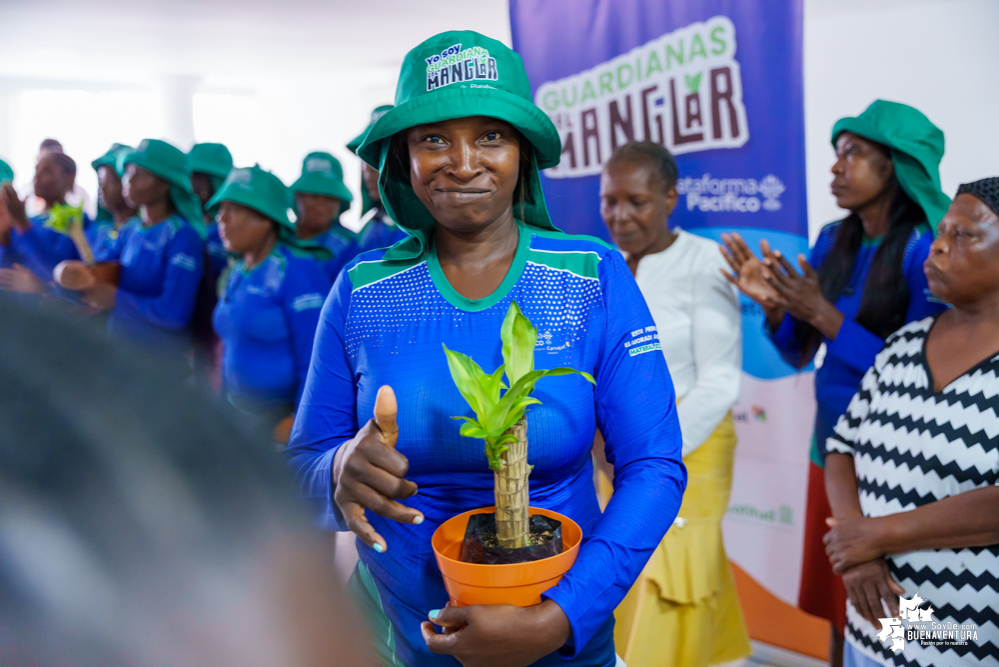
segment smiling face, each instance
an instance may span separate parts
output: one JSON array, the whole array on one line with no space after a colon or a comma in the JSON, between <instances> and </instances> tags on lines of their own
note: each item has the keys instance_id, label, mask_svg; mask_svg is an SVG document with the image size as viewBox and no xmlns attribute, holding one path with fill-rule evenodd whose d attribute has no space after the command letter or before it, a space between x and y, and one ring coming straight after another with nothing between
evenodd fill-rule
<instances>
[{"instance_id":1,"label":"smiling face","mask_svg":"<svg viewBox=\"0 0 999 667\"><path fill-rule=\"evenodd\" d=\"M853 212L860 211L888 193L894 168L890 155L884 147L850 132L842 132L836 140L836 160L831 169L834 176L831 185L831 190L839 207Z\"/></svg>"},{"instance_id":2,"label":"smiling face","mask_svg":"<svg viewBox=\"0 0 999 667\"><path fill-rule=\"evenodd\" d=\"M513 126L503 121L486 117L469 117L413 127L404 133L409 153L410 181L416 195L440 225L459 233L475 232L507 216L512 217L514 195L520 173L521 137Z\"/></svg>"},{"instance_id":3,"label":"smiling face","mask_svg":"<svg viewBox=\"0 0 999 667\"><path fill-rule=\"evenodd\" d=\"M266 217L254 210L242 205L227 201L221 203L218 218L219 224L218 229L220 239L227 251L234 253L241 254L251 251L262 246L271 234L276 235L275 223Z\"/></svg>"},{"instance_id":4,"label":"smiling face","mask_svg":"<svg viewBox=\"0 0 999 667\"><path fill-rule=\"evenodd\" d=\"M615 244L624 252L632 256L643 256L668 246L671 235L667 221L676 203L678 195L674 186L668 187L662 178L653 172L651 165L626 160L607 164L602 173L600 187L601 214Z\"/></svg>"},{"instance_id":5,"label":"smiling face","mask_svg":"<svg viewBox=\"0 0 999 667\"><path fill-rule=\"evenodd\" d=\"M338 198L323 195L307 193L295 193L297 218L296 227L301 238L310 238L319 234L330 228L339 214L341 203Z\"/></svg>"},{"instance_id":6,"label":"smiling face","mask_svg":"<svg viewBox=\"0 0 999 667\"><path fill-rule=\"evenodd\" d=\"M133 203L136 207L154 205L169 199L170 184L165 180L142 168L133 163L129 163L126 167L126 171L122 181L122 193L126 200Z\"/></svg>"},{"instance_id":7,"label":"smiling face","mask_svg":"<svg viewBox=\"0 0 999 667\"><path fill-rule=\"evenodd\" d=\"M46 153L41 156L36 164L34 180L34 192L50 206L54 203L63 201L67 192L74 188L74 176L65 169L54 155Z\"/></svg>"},{"instance_id":8,"label":"smiling face","mask_svg":"<svg viewBox=\"0 0 999 667\"><path fill-rule=\"evenodd\" d=\"M934 296L957 307L970 305L999 291L999 217L975 196L965 193L957 196L952 202L946 214L937 226L937 234L924 265L929 288Z\"/></svg>"}]
</instances>

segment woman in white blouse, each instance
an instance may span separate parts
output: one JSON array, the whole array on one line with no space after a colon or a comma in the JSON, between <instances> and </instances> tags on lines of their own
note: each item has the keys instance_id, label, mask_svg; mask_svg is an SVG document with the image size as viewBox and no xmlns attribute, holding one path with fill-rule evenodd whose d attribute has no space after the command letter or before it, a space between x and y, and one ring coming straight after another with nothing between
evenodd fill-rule
<instances>
[{"instance_id":1,"label":"woman in white blouse","mask_svg":"<svg viewBox=\"0 0 999 667\"><path fill-rule=\"evenodd\" d=\"M722 540L721 521L728 505L736 440L731 410L738 394L741 370L741 329L738 296L719 271L725 266L716 243L667 224L677 200L677 168L670 152L653 142L633 142L620 147L603 169L600 191L602 216L616 245L621 249L651 310L675 388L689 482L678 518L616 614L617 626L615 639L619 654L630 667L671 664L699 667L736 660L751 654L748 636Z\"/></svg>"}]
</instances>

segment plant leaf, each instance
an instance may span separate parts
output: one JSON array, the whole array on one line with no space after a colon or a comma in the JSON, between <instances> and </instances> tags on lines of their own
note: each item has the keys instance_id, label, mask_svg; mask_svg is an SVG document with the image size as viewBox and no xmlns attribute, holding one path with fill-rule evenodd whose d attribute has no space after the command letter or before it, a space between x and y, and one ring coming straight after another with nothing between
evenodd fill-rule
<instances>
[{"instance_id":1,"label":"plant leaf","mask_svg":"<svg viewBox=\"0 0 999 667\"><path fill-rule=\"evenodd\" d=\"M488 399L488 377L477 363L465 354L450 350L442 344L446 355L451 376L457 388L481 422L488 407L491 403Z\"/></svg>"},{"instance_id":2,"label":"plant leaf","mask_svg":"<svg viewBox=\"0 0 999 667\"><path fill-rule=\"evenodd\" d=\"M502 352L507 376L512 387L523 375L534 369L534 355L537 338L537 331L528 318L524 315L515 301L511 301L501 328Z\"/></svg>"}]
</instances>

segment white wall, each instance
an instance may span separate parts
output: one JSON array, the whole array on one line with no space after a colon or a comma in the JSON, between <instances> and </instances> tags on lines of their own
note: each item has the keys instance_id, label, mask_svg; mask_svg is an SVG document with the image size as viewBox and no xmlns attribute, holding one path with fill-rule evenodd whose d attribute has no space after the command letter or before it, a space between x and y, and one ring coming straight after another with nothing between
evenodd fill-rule
<instances>
[{"instance_id":1,"label":"white wall","mask_svg":"<svg viewBox=\"0 0 999 667\"><path fill-rule=\"evenodd\" d=\"M806 144L809 226L813 239L822 225L842 216L829 192L833 152L829 142L831 128L839 117L857 115L875 98L907 103L919 109L945 133L946 151L941 166L942 189L952 197L960 183L999 174L999 0L806 0L804 44Z\"/></svg>"}]
</instances>

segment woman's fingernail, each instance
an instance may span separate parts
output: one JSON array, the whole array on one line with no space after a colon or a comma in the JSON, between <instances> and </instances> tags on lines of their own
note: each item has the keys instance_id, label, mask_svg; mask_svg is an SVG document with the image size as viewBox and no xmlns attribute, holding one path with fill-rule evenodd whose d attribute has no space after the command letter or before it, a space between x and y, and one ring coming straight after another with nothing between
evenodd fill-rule
<instances>
[{"instance_id":1,"label":"woman's fingernail","mask_svg":"<svg viewBox=\"0 0 999 667\"><path fill-rule=\"evenodd\" d=\"M380 553L384 553L385 549L381 544L377 542L373 544L373 548L376 552Z\"/></svg>"},{"instance_id":2,"label":"woman's fingernail","mask_svg":"<svg viewBox=\"0 0 999 667\"><path fill-rule=\"evenodd\" d=\"M422 515L418 515L413 519L412 523L415 525L419 525L422 524L424 520L424 516Z\"/></svg>"},{"instance_id":3,"label":"woman's fingernail","mask_svg":"<svg viewBox=\"0 0 999 667\"><path fill-rule=\"evenodd\" d=\"M429 613L429 617L434 620L436 620L441 610L439 609L434 609L436 610L431 610Z\"/></svg>"}]
</instances>

